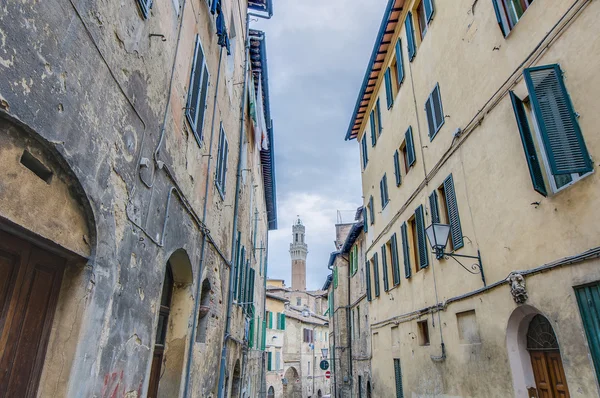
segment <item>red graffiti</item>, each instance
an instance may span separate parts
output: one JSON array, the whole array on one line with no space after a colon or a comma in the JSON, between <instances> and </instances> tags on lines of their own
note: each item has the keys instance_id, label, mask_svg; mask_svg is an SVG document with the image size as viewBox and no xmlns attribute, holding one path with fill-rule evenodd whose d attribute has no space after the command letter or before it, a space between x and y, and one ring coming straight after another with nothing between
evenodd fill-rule
<instances>
[{"instance_id":1,"label":"red graffiti","mask_svg":"<svg viewBox=\"0 0 600 398\"><path fill-rule=\"evenodd\" d=\"M120 373L116 372L111 373L107 373L104 377L104 383L101 396L103 398L115 398L122 397L124 390L119 396L119 390L121 389L121 385L123 381L123 372L121 369Z\"/></svg>"}]
</instances>

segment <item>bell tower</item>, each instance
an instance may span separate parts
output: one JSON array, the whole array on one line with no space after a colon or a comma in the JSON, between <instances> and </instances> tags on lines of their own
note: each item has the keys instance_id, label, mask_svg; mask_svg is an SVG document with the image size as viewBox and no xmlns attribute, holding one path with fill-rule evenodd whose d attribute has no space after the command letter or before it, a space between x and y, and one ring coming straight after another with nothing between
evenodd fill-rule
<instances>
[{"instance_id":1,"label":"bell tower","mask_svg":"<svg viewBox=\"0 0 600 398\"><path fill-rule=\"evenodd\" d=\"M290 245L290 252L292 263L292 290L306 291L306 260L308 252L306 243L305 242L305 227L299 217L292 227L293 236L292 237L292 242Z\"/></svg>"}]
</instances>

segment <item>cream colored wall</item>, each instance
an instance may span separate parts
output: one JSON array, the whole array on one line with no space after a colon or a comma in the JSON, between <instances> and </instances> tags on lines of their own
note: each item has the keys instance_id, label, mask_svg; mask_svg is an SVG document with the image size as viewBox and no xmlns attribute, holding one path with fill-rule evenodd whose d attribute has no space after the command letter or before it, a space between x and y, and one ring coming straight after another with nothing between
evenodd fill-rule
<instances>
[{"instance_id":1,"label":"cream colored wall","mask_svg":"<svg viewBox=\"0 0 600 398\"><path fill-rule=\"evenodd\" d=\"M595 97L600 90L600 79L596 73L600 43L596 21L600 16L600 3L584 1L560 1L534 2L506 39L497 25L491 1L479 2L473 12L473 1L460 0L455 2L435 1L436 13L412 63L408 61L403 23L399 23L396 32L402 37L405 78L391 110L386 109L382 74L378 87L382 108L383 132L375 148L371 147L367 118L364 127L368 135L369 163L363 174L364 204L372 194L377 212L375 225L370 225L366 240L368 259L395 233L398 237L402 284L385 294L380 275L381 297L372 302L369 310L371 325L435 304L434 269L439 301L470 292L483 286L479 275L470 275L451 259L438 261L429 255L429 268L414 273L410 280L405 279L399 228L421 203L426 208L425 225L431 224L428 196L449 174L453 175L465 245L457 254L476 255L480 249L488 284L503 280L512 271L532 268L598 246L598 176L596 172L557 194L544 198L533 190L515 118L507 92L510 88L523 98L527 95L519 66L559 64L565 73L565 83L574 105L588 150L594 159L600 152L600 136L595 133L598 122ZM430 355L440 355L437 314L434 329L430 315L431 347L419 347L415 341L416 322L401 323L402 349L389 350L389 327L377 329L380 344L374 340L373 364L375 396L394 387L392 357L402 353L405 393L457 396L512 396L512 379L507 360L505 336L508 317L515 306L505 286L472 299L451 305L442 315L448 359L442 365L431 362ZM586 279L591 282L600 279L591 262L533 277L531 301L547 314L563 344L563 360L571 393L583 396L598 396L596 385L571 287L582 280L571 275L590 273ZM397 189L394 182L393 153L402 141L408 125L413 126L417 162ZM463 347L451 336L456 320L455 311L476 309L483 344L476 347ZM433 141L428 138L424 102L437 82L440 86L445 122ZM385 171L388 178L390 202L382 213L379 197L379 181ZM553 33L543 42L545 36L566 12L569 25L558 34ZM453 140L453 134L459 128L464 132L460 140ZM574 3L574 11L583 5L581 12L568 11ZM527 58L540 45L542 50ZM415 6L411 1L405 10ZM392 47L388 62L394 56Z\"/></svg>"}]
</instances>

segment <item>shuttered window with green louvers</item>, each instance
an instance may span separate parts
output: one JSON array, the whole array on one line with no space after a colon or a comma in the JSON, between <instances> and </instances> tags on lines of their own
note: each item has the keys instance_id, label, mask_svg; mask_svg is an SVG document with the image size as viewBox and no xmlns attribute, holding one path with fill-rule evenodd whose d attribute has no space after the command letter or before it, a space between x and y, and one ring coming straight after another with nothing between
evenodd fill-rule
<instances>
[{"instance_id":1,"label":"shuttered window with green louvers","mask_svg":"<svg viewBox=\"0 0 600 398\"><path fill-rule=\"evenodd\" d=\"M402 377L400 361L400 359L394 359L394 368L395 378L396 394L396 398L404 398L403 388Z\"/></svg>"},{"instance_id":2,"label":"shuttered window with green louvers","mask_svg":"<svg viewBox=\"0 0 600 398\"><path fill-rule=\"evenodd\" d=\"M407 46L408 50L409 62L413 60L416 54L416 47L414 29L413 21L412 16L412 12L409 11L406 17L405 22L405 29L407 37Z\"/></svg>"},{"instance_id":3,"label":"shuttered window with green louvers","mask_svg":"<svg viewBox=\"0 0 600 398\"><path fill-rule=\"evenodd\" d=\"M565 87L562 71L557 64L524 69L524 75L544 147L552 174L557 175L577 173L586 173L592 171L593 167L577 120L577 116Z\"/></svg>"},{"instance_id":4,"label":"shuttered window with green louvers","mask_svg":"<svg viewBox=\"0 0 600 398\"><path fill-rule=\"evenodd\" d=\"M585 331L587 337L589 350L595 367L597 380L600 381L600 298L600 284L596 283L591 285L580 287L575 289L577 299Z\"/></svg>"},{"instance_id":5,"label":"shuttered window with green louvers","mask_svg":"<svg viewBox=\"0 0 600 398\"><path fill-rule=\"evenodd\" d=\"M405 134L405 139L407 154L407 163L408 167L412 167L412 166L416 161L416 156L414 142L413 138L412 125L411 127L410 125Z\"/></svg>"},{"instance_id":6,"label":"shuttered window with green louvers","mask_svg":"<svg viewBox=\"0 0 600 398\"><path fill-rule=\"evenodd\" d=\"M381 246L382 264L382 269L383 277L384 289L385 291L389 291L390 286L389 285L388 275L387 256L386 244L385 244Z\"/></svg>"},{"instance_id":7,"label":"shuttered window with green louvers","mask_svg":"<svg viewBox=\"0 0 600 398\"><path fill-rule=\"evenodd\" d=\"M399 38L396 44L396 52L395 56L396 56L397 78L398 88L401 85L404 79L404 72L403 59L402 52L401 39Z\"/></svg>"},{"instance_id":8,"label":"shuttered window with green louvers","mask_svg":"<svg viewBox=\"0 0 600 398\"><path fill-rule=\"evenodd\" d=\"M419 263L419 268L425 268L429 265L428 260L428 254L426 236L425 232L424 211L422 204L416 209L415 214L415 223L417 236L417 240Z\"/></svg>"},{"instance_id":9,"label":"shuttered window with green louvers","mask_svg":"<svg viewBox=\"0 0 600 398\"><path fill-rule=\"evenodd\" d=\"M401 175L400 156L398 150L396 150L394 154L393 160L394 162L394 171L395 175L396 185L399 186L401 185Z\"/></svg>"},{"instance_id":10,"label":"shuttered window with green louvers","mask_svg":"<svg viewBox=\"0 0 600 398\"><path fill-rule=\"evenodd\" d=\"M434 191L430 194L429 199L429 201L431 217L432 223L440 223L439 208L437 193L438 192Z\"/></svg>"},{"instance_id":11,"label":"shuttered window with green louvers","mask_svg":"<svg viewBox=\"0 0 600 398\"><path fill-rule=\"evenodd\" d=\"M411 277L411 271L410 250L408 237L407 226L406 222L404 222L401 227L401 231L403 251L403 256L405 272L405 278L408 279Z\"/></svg>"},{"instance_id":12,"label":"shuttered window with green louvers","mask_svg":"<svg viewBox=\"0 0 600 398\"><path fill-rule=\"evenodd\" d=\"M368 301L372 301L372 297L371 278L371 272L370 261L367 260L365 265L366 269L366 275L367 293L367 297Z\"/></svg>"},{"instance_id":13,"label":"shuttered window with green louvers","mask_svg":"<svg viewBox=\"0 0 600 398\"><path fill-rule=\"evenodd\" d=\"M203 140L203 129L209 82L210 77L206 61L198 34L196 40L194 56L189 86L189 90L186 107L186 117L194 135L199 145L201 145Z\"/></svg>"},{"instance_id":14,"label":"shuttered window with green louvers","mask_svg":"<svg viewBox=\"0 0 600 398\"><path fill-rule=\"evenodd\" d=\"M450 226L453 249L457 250L463 247L464 243L458 207L452 173L444 180L444 188L445 198Z\"/></svg>"},{"instance_id":15,"label":"shuttered window with green louvers","mask_svg":"<svg viewBox=\"0 0 600 398\"><path fill-rule=\"evenodd\" d=\"M392 87L391 71L389 67L388 67L384 75L386 92L386 99L387 107L389 110L392 106L394 101L393 86Z\"/></svg>"},{"instance_id":16,"label":"shuttered window with green louvers","mask_svg":"<svg viewBox=\"0 0 600 398\"><path fill-rule=\"evenodd\" d=\"M395 232L391 238L391 254L393 282L394 286L396 286L400 284L401 279L399 262L398 251L397 236Z\"/></svg>"},{"instance_id":17,"label":"shuttered window with green louvers","mask_svg":"<svg viewBox=\"0 0 600 398\"><path fill-rule=\"evenodd\" d=\"M376 112L377 116L376 125L377 123L378 136L380 136L382 132L383 128L382 127L382 120L381 113L380 102L379 97L376 102Z\"/></svg>"},{"instance_id":18,"label":"shuttered window with green louvers","mask_svg":"<svg viewBox=\"0 0 600 398\"><path fill-rule=\"evenodd\" d=\"M375 282L374 280L375 292L375 297L379 297L380 295L380 288L379 281L380 279L379 274L379 270L378 255L379 254L375 253L373 259L374 276Z\"/></svg>"},{"instance_id":19,"label":"shuttered window with green louvers","mask_svg":"<svg viewBox=\"0 0 600 398\"><path fill-rule=\"evenodd\" d=\"M370 112L370 123L371 135L372 147L376 146L377 141L377 137L376 124L374 110Z\"/></svg>"}]
</instances>

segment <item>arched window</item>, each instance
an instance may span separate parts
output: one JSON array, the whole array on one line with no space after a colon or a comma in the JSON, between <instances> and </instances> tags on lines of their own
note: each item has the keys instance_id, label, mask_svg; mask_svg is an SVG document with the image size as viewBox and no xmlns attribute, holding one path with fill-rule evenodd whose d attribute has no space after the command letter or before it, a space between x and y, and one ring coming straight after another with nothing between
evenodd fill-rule
<instances>
[{"instance_id":1,"label":"arched window","mask_svg":"<svg viewBox=\"0 0 600 398\"><path fill-rule=\"evenodd\" d=\"M196 342L205 343L206 341L209 317L208 314L210 311L210 297L211 287L210 282L207 277L202 283L201 295L201 299L199 309L197 329Z\"/></svg>"},{"instance_id":2,"label":"arched window","mask_svg":"<svg viewBox=\"0 0 600 398\"><path fill-rule=\"evenodd\" d=\"M275 398L275 394L274 387L272 386L270 386L268 390L267 398Z\"/></svg>"},{"instance_id":3,"label":"arched window","mask_svg":"<svg viewBox=\"0 0 600 398\"><path fill-rule=\"evenodd\" d=\"M548 350L559 350L559 346L553 329L547 318L541 315L536 315L530 322L527 334L527 350L531 351Z\"/></svg>"}]
</instances>

